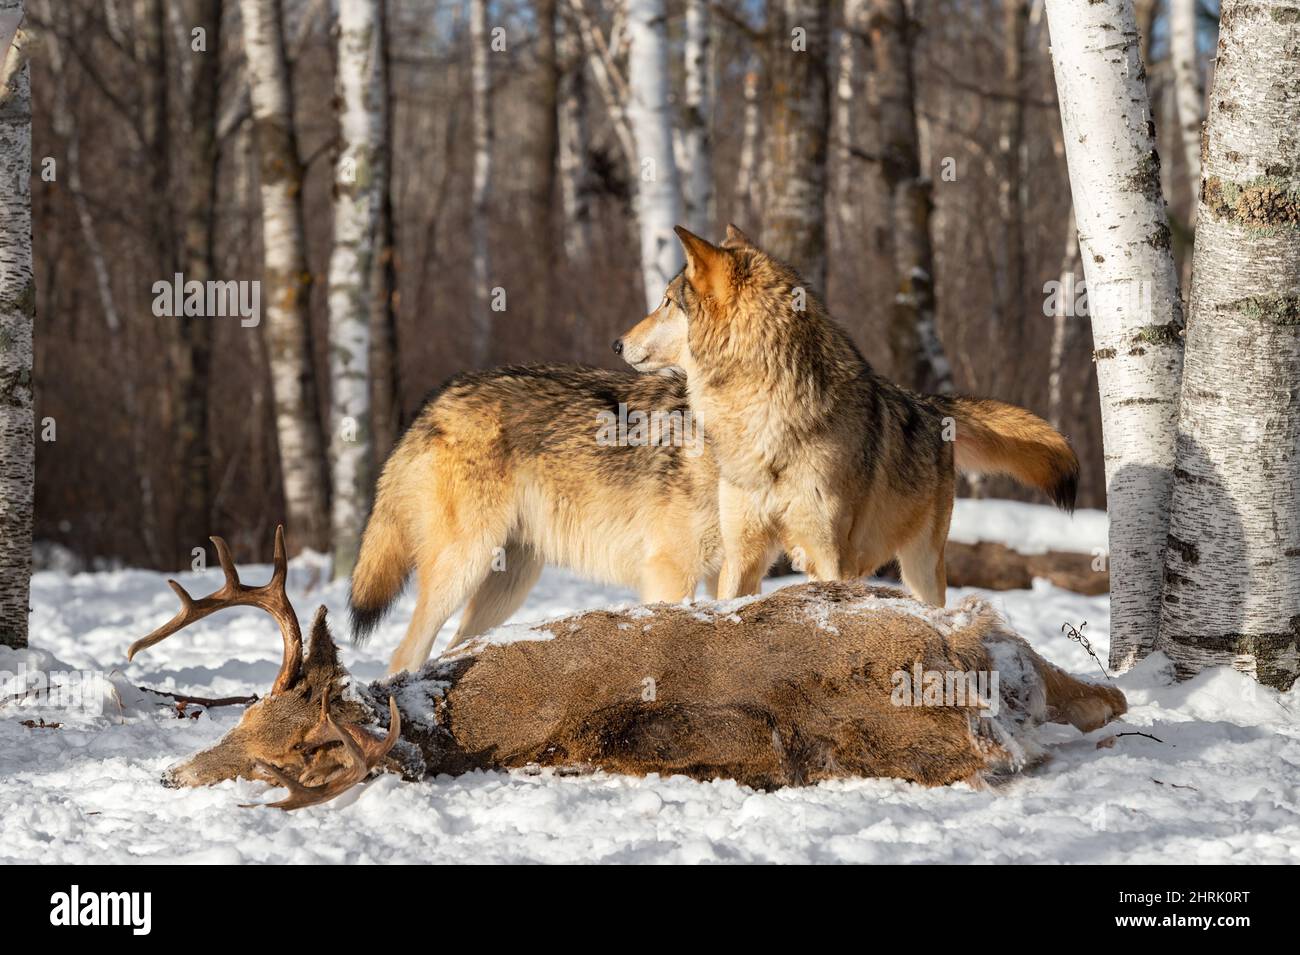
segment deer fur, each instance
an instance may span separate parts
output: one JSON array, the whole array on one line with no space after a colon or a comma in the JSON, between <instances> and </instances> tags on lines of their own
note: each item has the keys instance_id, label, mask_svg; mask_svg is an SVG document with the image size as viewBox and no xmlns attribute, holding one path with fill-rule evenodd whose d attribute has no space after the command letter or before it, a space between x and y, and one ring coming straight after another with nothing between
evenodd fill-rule
<instances>
[{"instance_id":1,"label":"deer fur","mask_svg":"<svg viewBox=\"0 0 1300 955\"><path fill-rule=\"evenodd\" d=\"M892 777L929 785L981 781L1030 766L1044 757L1033 728L1046 720L1071 724L1087 732L1125 712L1125 697L1115 688L1078 680L1046 661L1006 625L989 605L972 597L948 611L925 605L894 590L846 582L818 582L728 602L590 611L530 627L508 627L476 639L454 654L368 685L356 684L340 661L322 607L313 622L309 649L289 687L258 701L220 742L169 770L164 780L173 785L204 785L240 776L267 780L290 775L304 785L321 784L342 772L345 746L303 746L320 722L323 693L332 719L372 747L376 736L366 724L389 726L389 698L400 713L400 738L378 767L413 779L485 769L563 767L631 774L682 774L702 781L725 777L761 790L846 777ZM898 706L896 673L929 672L997 672L996 716L975 704Z\"/></svg>"}]
</instances>

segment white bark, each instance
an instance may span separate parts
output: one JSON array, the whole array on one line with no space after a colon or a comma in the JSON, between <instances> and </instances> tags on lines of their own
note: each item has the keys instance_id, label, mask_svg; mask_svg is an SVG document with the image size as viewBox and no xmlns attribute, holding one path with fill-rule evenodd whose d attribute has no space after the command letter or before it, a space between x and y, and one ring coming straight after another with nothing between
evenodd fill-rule
<instances>
[{"instance_id":1,"label":"white bark","mask_svg":"<svg viewBox=\"0 0 1300 955\"><path fill-rule=\"evenodd\" d=\"M1300 139L1300 22L1294 2L1224 0L1211 107L1206 124L1206 150L1189 303L1189 320L1159 646L1185 678L1212 664L1230 664L1281 690L1290 687L1300 673Z\"/></svg>"},{"instance_id":2,"label":"white bark","mask_svg":"<svg viewBox=\"0 0 1300 955\"><path fill-rule=\"evenodd\" d=\"M628 0L628 75L629 97L627 115L634 134L637 161L631 172L638 184L637 209L640 230L642 271L647 311L655 309L667 285L683 265L682 251L672 229L683 221L682 193L673 151L671 98L665 0Z\"/></svg>"},{"instance_id":3,"label":"white bark","mask_svg":"<svg viewBox=\"0 0 1300 955\"><path fill-rule=\"evenodd\" d=\"M570 263L586 262L591 250L591 222L587 159L588 137L588 104L585 66L581 53L581 44L574 24L566 17L560 17L559 56L562 69L557 99L558 119L558 160L565 254Z\"/></svg>"},{"instance_id":4,"label":"white bark","mask_svg":"<svg viewBox=\"0 0 1300 955\"><path fill-rule=\"evenodd\" d=\"M31 178L31 90L26 35L18 33L0 66L0 644L19 648L27 645L34 496L33 330L35 307L35 289L32 260ZM0 0L0 23L20 21L24 12L21 0Z\"/></svg>"},{"instance_id":5,"label":"white bark","mask_svg":"<svg viewBox=\"0 0 1300 955\"><path fill-rule=\"evenodd\" d=\"M1173 66L1175 96L1180 137L1192 199L1189 224L1194 223L1201 175L1200 144L1204 96L1198 63L1196 22L1198 0L1170 0L1170 54Z\"/></svg>"},{"instance_id":6,"label":"white bark","mask_svg":"<svg viewBox=\"0 0 1300 955\"><path fill-rule=\"evenodd\" d=\"M491 103L490 38L487 15L487 0L472 0L470 8L471 75L473 145L473 170L471 202L471 238L474 309L472 321L470 364L478 368L486 362L490 346L492 326L490 304L488 229L489 221L489 201L492 169L493 123Z\"/></svg>"},{"instance_id":7,"label":"white bark","mask_svg":"<svg viewBox=\"0 0 1300 955\"><path fill-rule=\"evenodd\" d=\"M282 483L292 545L325 549L328 531L323 438L315 396L308 301L311 283L306 261L301 202L303 179L293 122L293 105L285 49L280 0L240 0L254 126L260 157L260 188L265 279L262 300L273 391Z\"/></svg>"},{"instance_id":8,"label":"white bark","mask_svg":"<svg viewBox=\"0 0 1300 955\"><path fill-rule=\"evenodd\" d=\"M736 218L744 223L754 216L756 209L757 172L760 160L761 104L759 99L760 59L755 56L745 74L743 82L744 105L742 139L736 182Z\"/></svg>"},{"instance_id":9,"label":"white bark","mask_svg":"<svg viewBox=\"0 0 1300 955\"><path fill-rule=\"evenodd\" d=\"M1066 154L1088 292L1101 404L1110 524L1111 666L1124 670L1153 648L1158 627L1162 568L1174 454L1174 430L1182 362L1181 309L1165 205L1159 186L1159 172L1132 0L1045 0Z\"/></svg>"},{"instance_id":10,"label":"white bark","mask_svg":"<svg viewBox=\"0 0 1300 955\"><path fill-rule=\"evenodd\" d=\"M864 26L868 0L845 0L843 16L844 22L839 37L839 48L836 68L835 109L834 125L837 142L837 162L835 182L836 223L842 241L846 241L849 227L855 218L856 203L853 149L855 145L855 86L854 79L857 67L856 56L858 40L856 34Z\"/></svg>"},{"instance_id":11,"label":"white bark","mask_svg":"<svg viewBox=\"0 0 1300 955\"><path fill-rule=\"evenodd\" d=\"M637 153L635 141L627 114L628 91L626 81L618 70L609 44L601 32L584 0L570 0L570 7L575 17L583 44L588 53L588 57L594 79L620 147L627 162L634 167L637 163Z\"/></svg>"},{"instance_id":12,"label":"white bark","mask_svg":"<svg viewBox=\"0 0 1300 955\"><path fill-rule=\"evenodd\" d=\"M714 78L709 0L687 0L685 15L685 110L682 158L682 179L687 227L698 235L709 236L714 230L714 202L711 128Z\"/></svg>"},{"instance_id":13,"label":"white bark","mask_svg":"<svg viewBox=\"0 0 1300 955\"><path fill-rule=\"evenodd\" d=\"M329 274L329 313L332 423L331 444L332 482L331 523L334 578L349 575L357 559L372 481L369 362L370 358L369 326L380 181L378 165L383 139L377 9L372 0L339 0L337 40L338 47L336 88L341 146L335 168L334 241Z\"/></svg>"}]
</instances>

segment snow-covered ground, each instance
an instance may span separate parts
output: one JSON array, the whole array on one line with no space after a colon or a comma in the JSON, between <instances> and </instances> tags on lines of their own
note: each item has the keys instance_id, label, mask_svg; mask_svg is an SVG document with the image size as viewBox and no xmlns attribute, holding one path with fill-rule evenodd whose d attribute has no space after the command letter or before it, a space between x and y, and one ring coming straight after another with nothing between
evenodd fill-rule
<instances>
[{"instance_id":1,"label":"snow-covered ground","mask_svg":"<svg viewBox=\"0 0 1300 955\"><path fill-rule=\"evenodd\" d=\"M1117 680L1132 706L1125 720L1084 737L1066 726L1043 729L1055 756L1044 766L992 790L928 789L893 780L859 780L761 794L724 780L704 785L687 779L482 773L410 784L388 775L327 805L292 813L237 807L269 797L266 785L242 781L196 790L167 790L157 782L165 766L213 742L238 721L241 710L232 706L189 720L141 703L132 684L214 697L266 692L278 668L281 642L272 620L256 610L225 610L125 663L125 647L175 613L176 600L158 573L127 570L80 574L41 572L33 580L32 652L0 651L0 671L15 672L20 664L110 672L118 690L100 716L0 705L0 861L41 862L941 862L1300 862L1300 689L1281 696L1233 672L1211 671L1188 683L1173 685L1160 657ZM1098 676L1097 664L1061 631L1062 623L1081 625L1099 658L1107 656L1107 599L1082 597L1039 582L1033 590L985 594L1043 654L1074 672ZM1105 517L1086 514L1069 521L1047 508L977 502L959 506L957 535L1087 551ZM517 619L537 620L595 606L630 603L634 597L549 568ZM339 637L344 637L345 584L321 584L321 561L307 557L291 566L290 595L303 619L324 602ZM339 639L346 661L359 679L377 678L413 609L409 593L371 642L360 650ZM221 576L216 570L180 578L196 596L216 588ZM242 568L246 582L265 580L270 568ZM1125 735L1098 749L1098 741L1134 730L1159 738Z\"/></svg>"}]
</instances>

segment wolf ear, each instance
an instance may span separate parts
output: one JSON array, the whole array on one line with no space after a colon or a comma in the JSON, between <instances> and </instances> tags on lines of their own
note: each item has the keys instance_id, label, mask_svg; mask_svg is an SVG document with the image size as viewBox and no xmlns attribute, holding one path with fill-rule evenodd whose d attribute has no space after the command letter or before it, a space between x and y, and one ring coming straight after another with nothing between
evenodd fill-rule
<instances>
[{"instance_id":1,"label":"wolf ear","mask_svg":"<svg viewBox=\"0 0 1300 955\"><path fill-rule=\"evenodd\" d=\"M719 289L724 275L723 268L725 264L726 252L680 226L673 228L684 249L686 260L685 277L695 291L702 296L715 295Z\"/></svg>"},{"instance_id":2,"label":"wolf ear","mask_svg":"<svg viewBox=\"0 0 1300 955\"><path fill-rule=\"evenodd\" d=\"M733 224L728 224L726 228L726 233L723 248L737 248L754 247L752 240L741 230Z\"/></svg>"}]
</instances>

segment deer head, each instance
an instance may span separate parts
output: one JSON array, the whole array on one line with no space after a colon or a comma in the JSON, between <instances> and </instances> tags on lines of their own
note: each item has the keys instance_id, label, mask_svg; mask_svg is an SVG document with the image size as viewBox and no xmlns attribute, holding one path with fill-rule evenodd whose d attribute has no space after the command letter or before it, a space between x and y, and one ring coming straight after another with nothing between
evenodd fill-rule
<instances>
[{"instance_id":1,"label":"deer head","mask_svg":"<svg viewBox=\"0 0 1300 955\"><path fill-rule=\"evenodd\" d=\"M164 784L172 786L204 785L239 777L262 779L290 789L290 796L269 806L290 810L331 800L362 780L385 759L400 735L400 719L394 699L389 698L389 730L384 740L377 739L358 724L375 721L375 712L360 699L344 699L340 692L351 678L340 662L322 605L312 622L310 647L304 659L299 621L286 593L287 563L282 527L277 529L273 576L267 584L255 587L242 584L224 539L212 537L225 578L222 588L196 601L174 579L168 582L181 600L181 609L172 620L130 646L128 658L224 607L253 606L269 612L279 624L284 647L282 664L269 694L248 708L239 724L212 747L166 770Z\"/></svg>"}]
</instances>

